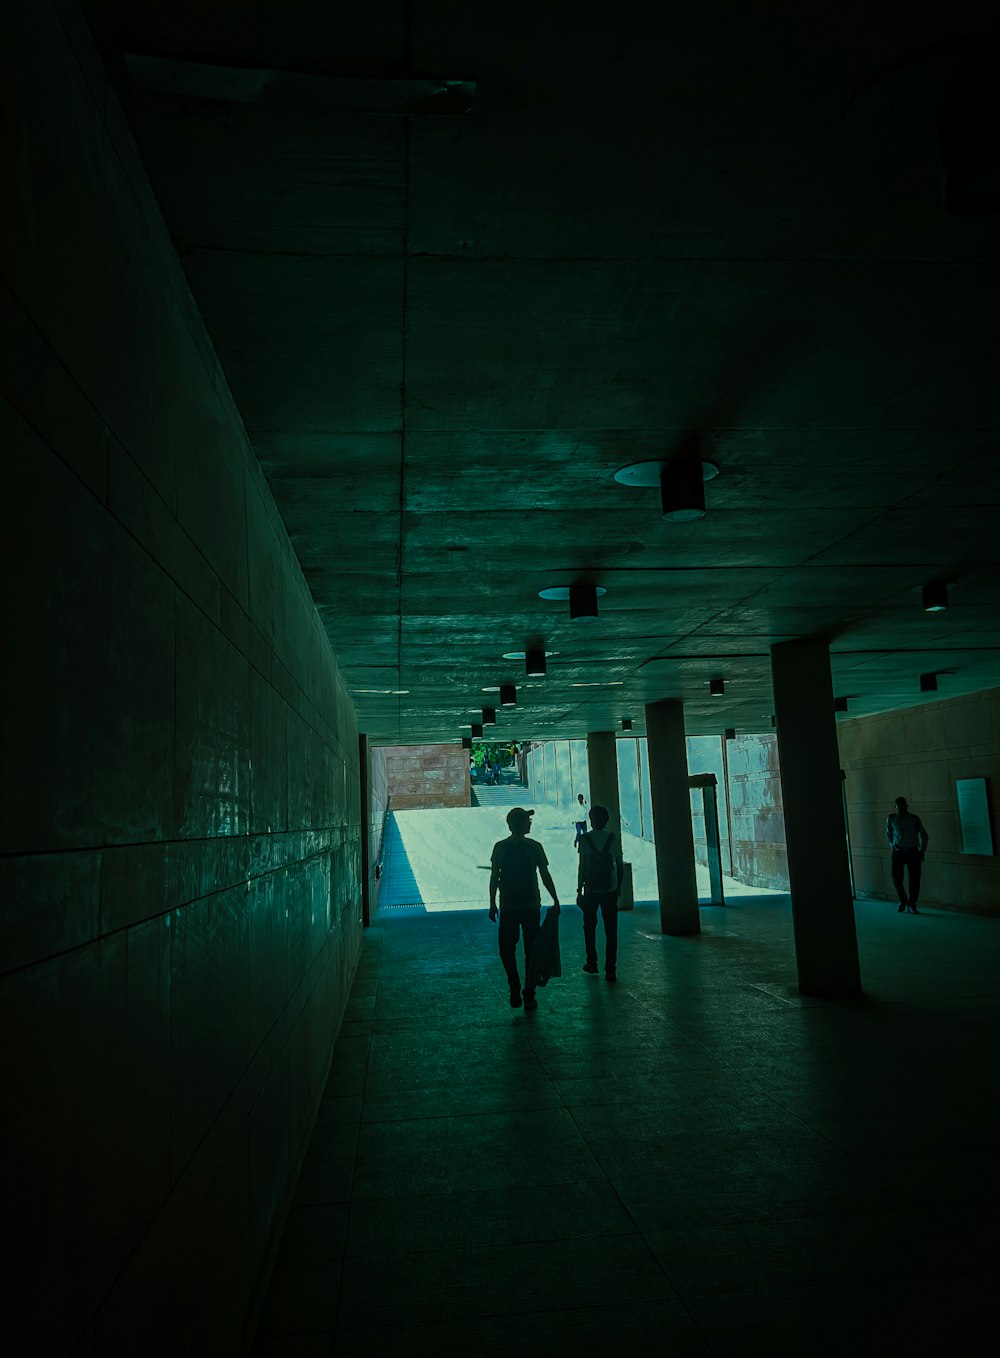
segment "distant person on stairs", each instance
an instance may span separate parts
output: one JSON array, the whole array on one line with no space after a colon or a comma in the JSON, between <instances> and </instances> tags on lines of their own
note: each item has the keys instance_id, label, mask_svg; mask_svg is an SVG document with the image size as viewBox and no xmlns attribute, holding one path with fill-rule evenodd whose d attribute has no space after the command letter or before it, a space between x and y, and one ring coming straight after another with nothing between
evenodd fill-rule
<instances>
[{"instance_id":1,"label":"distant person on stairs","mask_svg":"<svg viewBox=\"0 0 1000 1358\"><path fill-rule=\"evenodd\" d=\"M489 895L489 919L497 921L497 894L499 889L499 953L508 979L511 1007L518 1008L522 1005L522 989L517 960L517 942L521 936L526 966L532 945L540 929L541 911L539 877L552 898L554 909L559 912L558 895L549 870L547 857L541 843L528 839L533 812L514 806L505 818L511 832L508 838L498 841L492 850ZM529 1010L537 1008L534 987L526 985L523 992L523 1006Z\"/></svg>"},{"instance_id":2,"label":"distant person on stairs","mask_svg":"<svg viewBox=\"0 0 1000 1358\"><path fill-rule=\"evenodd\" d=\"M599 910L603 920L605 936L605 973L608 983L616 980L617 956L617 921L618 899L623 879L623 854L619 837L606 829L610 813L602 806L593 806L590 812L591 831L581 836L577 845L579 856L577 894L577 903L583 911L583 924L586 958L583 970L592 975L599 971L596 940L596 923Z\"/></svg>"}]
</instances>

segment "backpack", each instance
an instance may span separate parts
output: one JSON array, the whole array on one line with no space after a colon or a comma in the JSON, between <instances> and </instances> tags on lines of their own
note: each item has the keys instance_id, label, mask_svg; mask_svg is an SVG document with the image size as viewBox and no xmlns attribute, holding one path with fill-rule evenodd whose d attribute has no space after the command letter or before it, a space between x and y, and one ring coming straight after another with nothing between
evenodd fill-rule
<instances>
[{"instance_id":1,"label":"backpack","mask_svg":"<svg viewBox=\"0 0 1000 1358\"><path fill-rule=\"evenodd\" d=\"M581 848L585 843L587 856L584 865L584 884L589 892L614 892L618 886L617 863L613 853L615 842L614 836L610 834L602 850L594 844L591 833L581 838Z\"/></svg>"}]
</instances>

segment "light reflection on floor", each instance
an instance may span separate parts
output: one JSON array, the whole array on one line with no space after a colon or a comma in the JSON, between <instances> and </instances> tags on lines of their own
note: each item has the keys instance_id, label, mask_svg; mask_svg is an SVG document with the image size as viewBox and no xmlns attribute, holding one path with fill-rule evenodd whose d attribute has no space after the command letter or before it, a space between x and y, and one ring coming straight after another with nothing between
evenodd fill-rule
<instances>
[{"instance_id":1,"label":"light reflection on floor","mask_svg":"<svg viewBox=\"0 0 1000 1358\"><path fill-rule=\"evenodd\" d=\"M389 818L379 908L422 908L429 913L469 909L487 905L491 850L495 842L508 834L505 818L508 807L400 811ZM532 837L543 843L561 902L572 903L575 897L577 857L574 845L574 818L568 810L542 805L535 807ZM657 900L654 845L625 832L624 855L632 863L635 900ZM723 887L727 898L774 895L770 892L745 885L726 876ZM711 898L707 867L697 867L699 896L705 904Z\"/></svg>"}]
</instances>

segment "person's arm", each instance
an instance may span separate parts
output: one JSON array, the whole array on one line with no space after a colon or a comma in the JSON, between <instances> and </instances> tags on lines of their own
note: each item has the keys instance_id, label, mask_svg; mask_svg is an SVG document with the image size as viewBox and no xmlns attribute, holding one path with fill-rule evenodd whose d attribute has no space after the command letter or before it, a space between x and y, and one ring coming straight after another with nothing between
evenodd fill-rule
<instances>
[{"instance_id":1,"label":"person's arm","mask_svg":"<svg viewBox=\"0 0 1000 1358\"><path fill-rule=\"evenodd\" d=\"M921 819L917 816L917 825L918 847L922 859L926 851L929 840L929 836Z\"/></svg>"},{"instance_id":2,"label":"person's arm","mask_svg":"<svg viewBox=\"0 0 1000 1358\"><path fill-rule=\"evenodd\" d=\"M576 893L577 903L581 903L583 896L584 862L583 838L581 837L577 842L576 846L578 854L578 863Z\"/></svg>"},{"instance_id":3,"label":"person's arm","mask_svg":"<svg viewBox=\"0 0 1000 1358\"><path fill-rule=\"evenodd\" d=\"M620 894L623 886L624 872L624 864L622 843L620 835L614 837L614 850L617 869L617 879L616 896Z\"/></svg>"},{"instance_id":4,"label":"person's arm","mask_svg":"<svg viewBox=\"0 0 1000 1358\"><path fill-rule=\"evenodd\" d=\"M892 847L894 842L893 827L892 823L893 819L891 814L886 818L885 827L885 833L888 844Z\"/></svg>"},{"instance_id":5,"label":"person's arm","mask_svg":"<svg viewBox=\"0 0 1000 1358\"><path fill-rule=\"evenodd\" d=\"M539 867L539 874L542 882L552 897L553 905L557 912L560 910L560 905L557 892L547 864Z\"/></svg>"},{"instance_id":6,"label":"person's arm","mask_svg":"<svg viewBox=\"0 0 1000 1358\"><path fill-rule=\"evenodd\" d=\"M497 918L497 909L496 898L500 877L500 869L499 854L495 846L491 859L491 874L489 886L489 920L495 922Z\"/></svg>"}]
</instances>

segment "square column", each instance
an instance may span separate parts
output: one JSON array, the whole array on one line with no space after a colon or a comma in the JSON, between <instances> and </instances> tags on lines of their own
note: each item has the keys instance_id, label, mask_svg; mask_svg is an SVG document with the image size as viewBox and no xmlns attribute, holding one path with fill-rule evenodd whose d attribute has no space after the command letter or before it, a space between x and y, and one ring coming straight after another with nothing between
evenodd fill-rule
<instances>
[{"instance_id":1,"label":"square column","mask_svg":"<svg viewBox=\"0 0 1000 1358\"><path fill-rule=\"evenodd\" d=\"M828 643L810 639L777 644L771 647L771 664L794 936L800 992L825 997L857 995L862 991L842 796L839 757Z\"/></svg>"},{"instance_id":2,"label":"square column","mask_svg":"<svg viewBox=\"0 0 1000 1358\"><path fill-rule=\"evenodd\" d=\"M620 837L621 831L616 737L613 731L588 732L587 741L588 771L591 807L602 804L609 813L608 830Z\"/></svg>"},{"instance_id":3,"label":"square column","mask_svg":"<svg viewBox=\"0 0 1000 1358\"><path fill-rule=\"evenodd\" d=\"M620 801L616 736L614 732L601 731L587 733L588 771L591 807L602 804L610 814L607 829L621 838ZM625 875L618 901L618 911L632 909L634 904L631 880L631 864L625 864Z\"/></svg>"},{"instance_id":4,"label":"square column","mask_svg":"<svg viewBox=\"0 0 1000 1358\"><path fill-rule=\"evenodd\" d=\"M645 711L654 845L656 858L661 930L665 934L680 936L700 933L700 923L683 711L683 703L677 700L664 700L646 705Z\"/></svg>"}]
</instances>

